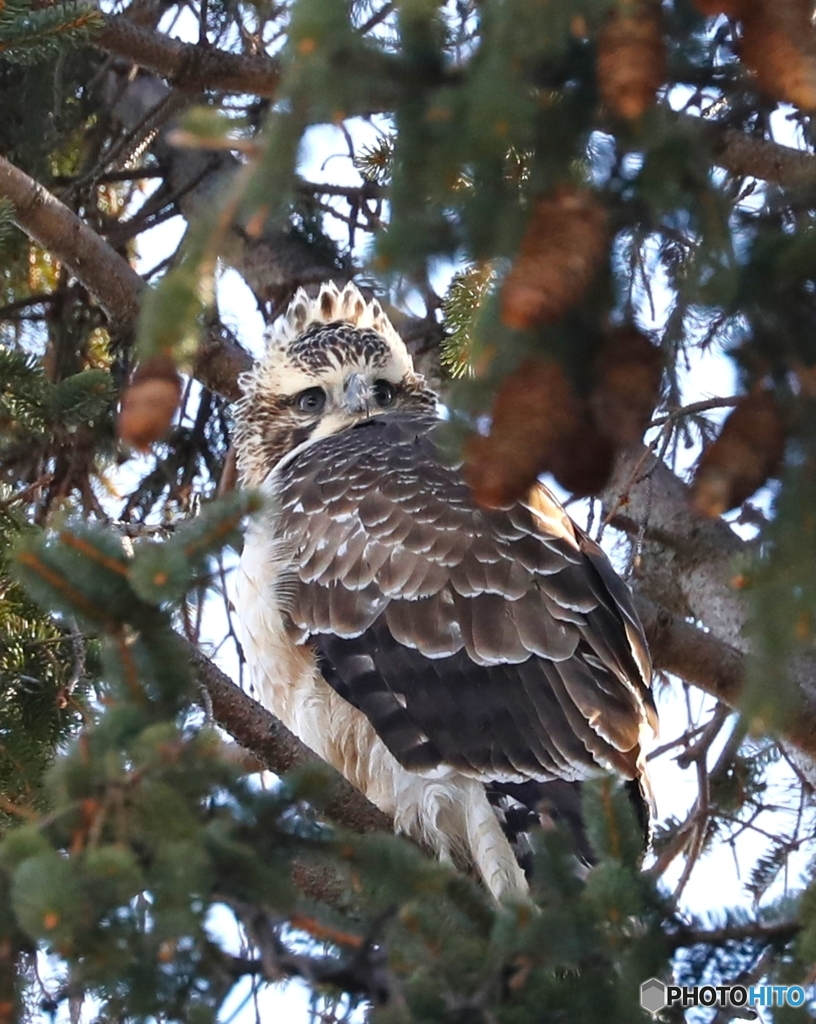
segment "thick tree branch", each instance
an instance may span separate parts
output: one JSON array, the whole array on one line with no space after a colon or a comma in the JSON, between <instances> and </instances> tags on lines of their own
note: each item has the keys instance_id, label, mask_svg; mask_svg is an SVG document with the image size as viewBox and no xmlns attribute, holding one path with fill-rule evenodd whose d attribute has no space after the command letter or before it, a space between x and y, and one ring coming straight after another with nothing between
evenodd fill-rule
<instances>
[{"instance_id":1,"label":"thick tree branch","mask_svg":"<svg viewBox=\"0 0 816 1024\"><path fill-rule=\"evenodd\" d=\"M799 196L816 195L816 155L773 142L750 136L739 130L702 122L713 146L713 155L715 162L737 177L749 176L780 185Z\"/></svg>"},{"instance_id":2,"label":"thick tree branch","mask_svg":"<svg viewBox=\"0 0 816 1024\"><path fill-rule=\"evenodd\" d=\"M96 46L128 59L167 78L177 89L187 92L217 91L231 93L245 93L272 99L276 95L280 78L280 69L277 60L264 56L248 56L183 42L135 24L123 16L105 15L102 29L93 35L92 40Z\"/></svg>"},{"instance_id":3,"label":"thick tree branch","mask_svg":"<svg viewBox=\"0 0 816 1024\"><path fill-rule=\"evenodd\" d=\"M31 238L64 263L97 301L117 329L135 332L141 295L146 286L141 278L124 259L95 231L86 225L77 215L45 188L0 155L0 196L6 197L13 206L15 223ZM230 332L215 322L201 338L193 373L206 387L232 400L238 397L237 376L251 365L252 359Z\"/></svg>"},{"instance_id":4,"label":"thick tree branch","mask_svg":"<svg viewBox=\"0 0 816 1024\"><path fill-rule=\"evenodd\" d=\"M118 325L133 324L138 313L139 297L144 284L139 276L121 256L98 234L82 222L80 218L41 185L0 155L0 196L6 197L13 206L15 223L30 237L67 265L77 278L97 300L111 320Z\"/></svg>"},{"instance_id":5,"label":"thick tree branch","mask_svg":"<svg viewBox=\"0 0 816 1024\"><path fill-rule=\"evenodd\" d=\"M635 604L646 633L655 669L675 675L707 692L732 708L737 710L744 683L744 655L722 640L660 607L642 594L635 594ZM816 731L811 745L816 753Z\"/></svg>"},{"instance_id":6,"label":"thick tree branch","mask_svg":"<svg viewBox=\"0 0 816 1024\"><path fill-rule=\"evenodd\" d=\"M745 550L745 544L724 521L707 519L692 513L687 497L687 487L666 465L644 446L636 445L622 452L612 478L602 497L609 521L615 527L636 535L644 528L646 542L643 548L641 574L637 588L656 603L681 617L703 621L715 635L737 649L746 650L746 641L743 632L747 612L738 592L729 584L734 575L733 558Z\"/></svg>"},{"instance_id":7,"label":"thick tree branch","mask_svg":"<svg viewBox=\"0 0 816 1024\"><path fill-rule=\"evenodd\" d=\"M207 692L215 721L275 774L282 774L308 763L321 762L317 756L266 709L242 690L209 659L192 644L183 641L198 682ZM393 829L393 822L328 765L326 770L331 780L324 806L325 813L332 821L356 832Z\"/></svg>"}]
</instances>

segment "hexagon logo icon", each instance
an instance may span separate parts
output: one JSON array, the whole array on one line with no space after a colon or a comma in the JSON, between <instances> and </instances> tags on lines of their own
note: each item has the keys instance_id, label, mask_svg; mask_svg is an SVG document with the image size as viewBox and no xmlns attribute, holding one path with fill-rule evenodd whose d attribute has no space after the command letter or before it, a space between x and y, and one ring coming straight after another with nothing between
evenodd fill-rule
<instances>
[{"instance_id":1,"label":"hexagon logo icon","mask_svg":"<svg viewBox=\"0 0 816 1024\"><path fill-rule=\"evenodd\" d=\"M665 984L655 978L651 978L641 984L640 1000L641 1006L654 1017L666 1004L666 988Z\"/></svg>"}]
</instances>

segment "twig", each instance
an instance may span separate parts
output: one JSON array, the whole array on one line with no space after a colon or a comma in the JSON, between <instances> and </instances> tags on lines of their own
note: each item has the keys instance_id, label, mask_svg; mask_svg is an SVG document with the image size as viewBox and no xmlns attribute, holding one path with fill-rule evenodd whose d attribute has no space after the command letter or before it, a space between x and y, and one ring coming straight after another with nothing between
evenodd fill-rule
<instances>
[{"instance_id":1,"label":"twig","mask_svg":"<svg viewBox=\"0 0 816 1024\"><path fill-rule=\"evenodd\" d=\"M16 492L0 502L0 509L7 508L14 504L27 501L35 496L37 492L50 483L53 478L53 474L49 472L40 477L35 481L20 491Z\"/></svg>"},{"instance_id":2,"label":"twig","mask_svg":"<svg viewBox=\"0 0 816 1024\"><path fill-rule=\"evenodd\" d=\"M359 33L363 35L367 34L372 29L384 21L394 9L394 3L388 1L366 21L359 29Z\"/></svg>"},{"instance_id":3,"label":"twig","mask_svg":"<svg viewBox=\"0 0 816 1024\"><path fill-rule=\"evenodd\" d=\"M716 398L700 401L675 409L671 409L664 415L653 419L649 426L654 427L661 426L669 422L688 415L693 415L719 408L726 408L735 406L739 400L739 395L725 398Z\"/></svg>"}]
</instances>

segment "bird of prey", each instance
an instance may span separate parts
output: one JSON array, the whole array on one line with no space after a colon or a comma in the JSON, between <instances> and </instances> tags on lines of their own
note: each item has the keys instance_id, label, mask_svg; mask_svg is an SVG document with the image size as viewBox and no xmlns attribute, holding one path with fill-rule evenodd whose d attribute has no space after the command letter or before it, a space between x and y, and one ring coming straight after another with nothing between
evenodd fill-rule
<instances>
[{"instance_id":1,"label":"bird of prey","mask_svg":"<svg viewBox=\"0 0 816 1024\"><path fill-rule=\"evenodd\" d=\"M532 816L578 818L577 785L604 769L643 781L643 743L656 726L646 642L628 590L596 543L575 525L546 486L535 485L525 500L494 510L476 505L459 467L446 464L437 453L438 405L378 301L367 302L355 286L328 283L313 300L301 290L269 336L265 355L242 380L243 396L237 405L235 441L241 482L265 495L265 511L249 526L237 575L235 602L251 684L260 698L278 718L410 835L444 859L476 870L497 900L523 898L528 886L518 857L520 836Z\"/></svg>"}]
</instances>

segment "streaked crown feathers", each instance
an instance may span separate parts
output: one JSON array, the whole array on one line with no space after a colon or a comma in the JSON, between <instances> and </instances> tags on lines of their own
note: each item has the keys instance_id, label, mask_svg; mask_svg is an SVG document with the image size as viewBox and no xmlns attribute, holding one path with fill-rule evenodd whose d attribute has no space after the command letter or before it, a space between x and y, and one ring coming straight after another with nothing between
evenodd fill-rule
<instances>
[{"instance_id":1,"label":"streaked crown feathers","mask_svg":"<svg viewBox=\"0 0 816 1024\"><path fill-rule=\"evenodd\" d=\"M404 343L377 300L367 301L357 287L351 282L347 283L341 291L333 281L322 283L317 298L310 298L303 289L298 289L285 314L273 323L266 332L267 348L282 348L301 335L312 325L342 321L360 329L371 329L384 338L397 354L407 353Z\"/></svg>"}]
</instances>

